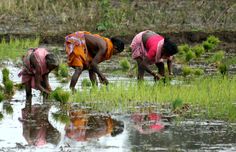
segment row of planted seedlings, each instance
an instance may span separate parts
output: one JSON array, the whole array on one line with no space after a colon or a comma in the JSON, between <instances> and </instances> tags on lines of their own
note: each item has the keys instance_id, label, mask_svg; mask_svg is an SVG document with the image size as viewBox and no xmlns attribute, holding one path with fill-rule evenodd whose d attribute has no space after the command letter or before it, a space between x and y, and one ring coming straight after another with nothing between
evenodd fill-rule
<instances>
[{"instance_id":1,"label":"row of planted seedlings","mask_svg":"<svg viewBox=\"0 0 236 152\"><path fill-rule=\"evenodd\" d=\"M83 104L89 104L92 108L102 112L118 112L122 113L126 112L130 112L139 105L147 104L148 105L153 104L160 105L160 112L168 116L177 115L181 118L189 118L216 119L230 121L236 121L236 92L236 77L234 76L228 77L214 76L209 76L207 77L202 77L198 79L173 85L161 82L155 83L144 82L130 83L119 82L99 87L93 86L88 89L82 89L73 94L60 88L56 89L52 94L52 98L64 104L68 102L75 102Z\"/></svg>"},{"instance_id":2,"label":"row of planted seedlings","mask_svg":"<svg viewBox=\"0 0 236 152\"><path fill-rule=\"evenodd\" d=\"M39 46L40 39L37 37L33 39L19 39L11 38L8 40L7 40L4 38L1 39L0 48L0 60L12 59L14 60L21 57L26 54L27 50L30 48L35 48Z\"/></svg>"},{"instance_id":3,"label":"row of planted seedlings","mask_svg":"<svg viewBox=\"0 0 236 152\"><path fill-rule=\"evenodd\" d=\"M177 62L183 65L182 70L183 77L184 76L195 75L199 76L204 74L204 68L198 68L190 66L192 62L203 64L206 64L214 69L216 69L216 72L223 74L221 75L226 75L230 64L230 62L226 62L225 57L225 52L221 50L216 50L220 42L219 38L218 38L214 36L209 36L207 39L200 44L194 45L195 46L190 46L187 44L180 45L178 48L179 49L179 53L177 55Z\"/></svg>"}]
</instances>

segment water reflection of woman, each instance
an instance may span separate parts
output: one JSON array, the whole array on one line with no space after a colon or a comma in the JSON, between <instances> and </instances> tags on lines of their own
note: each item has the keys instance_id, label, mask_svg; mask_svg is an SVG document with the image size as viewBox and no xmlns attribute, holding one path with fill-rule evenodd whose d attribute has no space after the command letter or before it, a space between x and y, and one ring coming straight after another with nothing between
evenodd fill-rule
<instances>
[{"instance_id":1,"label":"water reflection of woman","mask_svg":"<svg viewBox=\"0 0 236 152\"><path fill-rule=\"evenodd\" d=\"M38 146L42 146L49 143L56 145L59 143L60 139L60 132L51 125L48 119L48 114L50 107L51 106L45 105L34 104L31 108L27 107L23 108L22 111L22 118L18 119L22 122L23 128L23 135L30 146L31 145Z\"/></svg>"},{"instance_id":2,"label":"water reflection of woman","mask_svg":"<svg viewBox=\"0 0 236 152\"><path fill-rule=\"evenodd\" d=\"M106 135L110 135L113 137L117 135L122 133L124 129L124 123L121 121L116 120L111 118L111 116L105 115L92 115L83 110L81 111L74 111L70 112L70 122L65 128L66 132L66 136L77 141L86 141L90 139L95 138L97 139L101 137Z\"/></svg>"},{"instance_id":3,"label":"water reflection of woman","mask_svg":"<svg viewBox=\"0 0 236 152\"><path fill-rule=\"evenodd\" d=\"M152 113L144 114L140 113L136 113L132 115L131 118L134 123L134 125L135 129L139 131L139 133L144 134L150 134L155 132L159 132L163 130L165 127L163 123L161 121L161 115L156 113Z\"/></svg>"}]
</instances>

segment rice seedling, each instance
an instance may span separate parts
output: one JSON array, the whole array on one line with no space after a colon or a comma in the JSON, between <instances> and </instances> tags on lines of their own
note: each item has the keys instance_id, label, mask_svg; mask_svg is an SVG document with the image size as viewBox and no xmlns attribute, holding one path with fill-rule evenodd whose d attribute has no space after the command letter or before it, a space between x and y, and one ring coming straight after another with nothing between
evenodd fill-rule
<instances>
[{"instance_id":1,"label":"rice seedling","mask_svg":"<svg viewBox=\"0 0 236 152\"><path fill-rule=\"evenodd\" d=\"M50 98L54 99L55 100L60 102L61 103L67 103L68 102L70 98L70 94L69 91L64 91L62 88L58 87L50 94Z\"/></svg>"},{"instance_id":2,"label":"rice seedling","mask_svg":"<svg viewBox=\"0 0 236 152\"><path fill-rule=\"evenodd\" d=\"M196 56L194 52L190 50L186 53L185 57L185 61L189 62L191 60L195 58L196 58Z\"/></svg>"},{"instance_id":3,"label":"rice seedling","mask_svg":"<svg viewBox=\"0 0 236 152\"><path fill-rule=\"evenodd\" d=\"M6 90L4 90L7 95L13 95L14 91L13 89L14 87L13 82L10 80L9 80L4 83L5 89Z\"/></svg>"},{"instance_id":4,"label":"rice seedling","mask_svg":"<svg viewBox=\"0 0 236 152\"><path fill-rule=\"evenodd\" d=\"M179 46L178 47L179 53L182 54L189 52L191 50L189 45L187 44L183 44Z\"/></svg>"},{"instance_id":5,"label":"rice seedling","mask_svg":"<svg viewBox=\"0 0 236 152\"><path fill-rule=\"evenodd\" d=\"M4 86L4 91L6 95L11 96L14 92L13 88L14 88L13 82L9 79L9 70L6 68L5 68L2 70L3 80L2 79Z\"/></svg>"},{"instance_id":6,"label":"rice seedling","mask_svg":"<svg viewBox=\"0 0 236 152\"><path fill-rule=\"evenodd\" d=\"M13 113L13 109L10 103L4 103L3 106L4 111L5 109L6 114L10 115L11 114Z\"/></svg>"},{"instance_id":7,"label":"rice seedling","mask_svg":"<svg viewBox=\"0 0 236 152\"><path fill-rule=\"evenodd\" d=\"M191 49L195 54L197 58L201 56L201 55L205 53L205 50L203 46L201 45L197 45L191 48Z\"/></svg>"},{"instance_id":8,"label":"rice seedling","mask_svg":"<svg viewBox=\"0 0 236 152\"><path fill-rule=\"evenodd\" d=\"M192 72L192 71L191 67L187 66L183 66L182 70L183 74L184 78L185 77L191 74Z\"/></svg>"},{"instance_id":9,"label":"rice seedling","mask_svg":"<svg viewBox=\"0 0 236 152\"><path fill-rule=\"evenodd\" d=\"M212 35L208 37L206 41L207 41L212 44L217 45L221 42L220 41L219 38L216 37Z\"/></svg>"},{"instance_id":10,"label":"rice seedling","mask_svg":"<svg viewBox=\"0 0 236 152\"><path fill-rule=\"evenodd\" d=\"M4 118L4 114L3 116L2 112L0 112L0 121Z\"/></svg>"},{"instance_id":11,"label":"rice seedling","mask_svg":"<svg viewBox=\"0 0 236 152\"><path fill-rule=\"evenodd\" d=\"M63 63L61 64L60 64L57 72L59 73L57 73L59 77L61 77L65 78L69 76L69 70L67 65Z\"/></svg>"},{"instance_id":12,"label":"rice seedling","mask_svg":"<svg viewBox=\"0 0 236 152\"><path fill-rule=\"evenodd\" d=\"M2 71L2 76L3 76L2 80L3 84L5 84L7 80L8 82L9 80L9 70L7 68L3 68Z\"/></svg>"},{"instance_id":13,"label":"rice seedling","mask_svg":"<svg viewBox=\"0 0 236 152\"><path fill-rule=\"evenodd\" d=\"M222 61L224 57L224 53L225 55L224 51L216 51L218 52L214 53L214 55L209 58L208 61L211 63L218 63L222 62Z\"/></svg>"},{"instance_id":14,"label":"rice seedling","mask_svg":"<svg viewBox=\"0 0 236 152\"><path fill-rule=\"evenodd\" d=\"M183 104L183 100L182 100L179 98L175 99L172 103L172 106L173 110L174 110L181 107Z\"/></svg>"},{"instance_id":15,"label":"rice seedling","mask_svg":"<svg viewBox=\"0 0 236 152\"><path fill-rule=\"evenodd\" d=\"M92 85L89 79L83 79L81 83L82 87L88 87Z\"/></svg>"},{"instance_id":16,"label":"rice seedling","mask_svg":"<svg viewBox=\"0 0 236 152\"><path fill-rule=\"evenodd\" d=\"M4 95L2 91L0 91L0 101L1 103L4 99Z\"/></svg>"},{"instance_id":17,"label":"rice seedling","mask_svg":"<svg viewBox=\"0 0 236 152\"><path fill-rule=\"evenodd\" d=\"M205 50L210 51L211 51L217 47L217 46L220 42L220 41L217 37L213 36L209 36L206 41L203 42L203 46Z\"/></svg>"},{"instance_id":18,"label":"rice seedling","mask_svg":"<svg viewBox=\"0 0 236 152\"><path fill-rule=\"evenodd\" d=\"M192 70L194 75L199 76L204 74L204 70L202 69L196 68Z\"/></svg>"},{"instance_id":19,"label":"rice seedling","mask_svg":"<svg viewBox=\"0 0 236 152\"><path fill-rule=\"evenodd\" d=\"M130 63L127 58L122 58L124 59L120 60L119 64L122 70L122 71L126 72L129 71L131 66Z\"/></svg>"},{"instance_id":20,"label":"rice seedling","mask_svg":"<svg viewBox=\"0 0 236 152\"><path fill-rule=\"evenodd\" d=\"M222 63L218 66L219 71L223 76L227 74L228 68L228 66L226 64Z\"/></svg>"}]
</instances>

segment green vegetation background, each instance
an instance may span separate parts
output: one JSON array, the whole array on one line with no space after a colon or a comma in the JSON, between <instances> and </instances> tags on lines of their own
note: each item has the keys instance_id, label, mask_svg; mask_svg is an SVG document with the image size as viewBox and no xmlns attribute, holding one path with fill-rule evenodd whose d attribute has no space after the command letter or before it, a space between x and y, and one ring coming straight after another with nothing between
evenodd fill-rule
<instances>
[{"instance_id":1,"label":"green vegetation background","mask_svg":"<svg viewBox=\"0 0 236 152\"><path fill-rule=\"evenodd\" d=\"M6 1L0 1L0 18L1 22L0 27L0 34L2 35L10 33L18 34L16 33L27 34L32 33L45 36L69 33L79 30L85 30L102 33L106 36L118 35L121 36L132 35L142 30L147 29L153 30L159 32L199 31L207 31L209 32L222 30L231 31L236 29L235 23L236 23L236 0L229 0L225 1L219 0L173 0L169 1L161 0L151 0L147 1L143 0L66 0L42 0L38 1L32 0L8 0Z\"/></svg>"}]
</instances>

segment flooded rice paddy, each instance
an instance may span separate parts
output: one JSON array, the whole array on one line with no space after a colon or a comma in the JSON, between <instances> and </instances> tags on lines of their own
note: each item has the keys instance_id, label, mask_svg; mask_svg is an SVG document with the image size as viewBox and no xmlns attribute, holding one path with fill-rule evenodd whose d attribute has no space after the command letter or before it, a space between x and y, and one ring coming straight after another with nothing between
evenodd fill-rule
<instances>
[{"instance_id":1,"label":"flooded rice paddy","mask_svg":"<svg viewBox=\"0 0 236 152\"><path fill-rule=\"evenodd\" d=\"M4 118L0 121L0 151L6 152L11 151L89 151L118 151L122 151L126 152L135 151L236 151L236 123L229 124L223 121L179 120L171 121L161 114L159 109L154 107L151 111L146 111L140 110L144 107L138 107L133 111L115 113L111 112L101 112L94 109L87 104L80 104L72 103L65 109L56 104L43 102L38 90L33 90L32 108L25 108L25 92L23 91L17 91L11 100L0 103L0 108L3 112L3 107L10 103L13 109L13 114L7 114L4 112ZM19 84L20 79L16 76L20 69L7 63L6 66L10 71L10 79ZM68 89L68 84L60 84L53 75L50 75L50 83L54 89L58 86ZM111 82L124 81L135 81L135 79L120 77L108 77ZM80 78L77 86L81 88L81 80L88 77L85 71ZM0 81L2 81L2 76L0 76ZM27 119L29 116L31 119Z\"/></svg>"}]
</instances>

